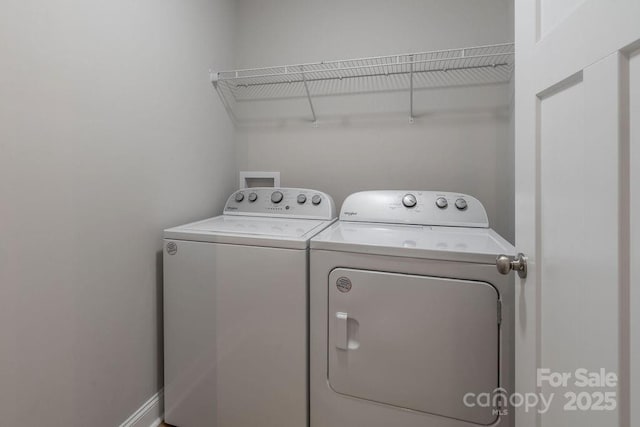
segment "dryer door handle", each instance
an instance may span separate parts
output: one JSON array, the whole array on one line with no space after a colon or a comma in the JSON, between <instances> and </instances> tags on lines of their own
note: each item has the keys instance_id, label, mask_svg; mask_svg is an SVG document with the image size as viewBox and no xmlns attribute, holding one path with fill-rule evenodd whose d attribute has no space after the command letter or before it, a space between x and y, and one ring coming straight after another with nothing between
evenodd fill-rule
<instances>
[{"instance_id":1,"label":"dryer door handle","mask_svg":"<svg viewBox=\"0 0 640 427\"><path fill-rule=\"evenodd\" d=\"M334 320L334 341L336 348L343 350L348 350L349 345L348 338L348 314L343 312L336 312Z\"/></svg>"}]
</instances>

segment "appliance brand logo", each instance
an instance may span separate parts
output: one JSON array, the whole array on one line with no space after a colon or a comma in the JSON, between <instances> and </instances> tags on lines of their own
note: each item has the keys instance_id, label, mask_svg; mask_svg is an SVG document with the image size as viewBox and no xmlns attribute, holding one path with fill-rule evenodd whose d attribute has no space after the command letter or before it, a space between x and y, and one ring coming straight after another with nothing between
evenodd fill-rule
<instances>
[{"instance_id":1,"label":"appliance brand logo","mask_svg":"<svg viewBox=\"0 0 640 427\"><path fill-rule=\"evenodd\" d=\"M166 250L169 255L174 255L176 254L178 249L177 244L178 243L172 242L168 242L166 246Z\"/></svg>"},{"instance_id":2,"label":"appliance brand logo","mask_svg":"<svg viewBox=\"0 0 640 427\"><path fill-rule=\"evenodd\" d=\"M225 209L230 211L233 210L238 210L238 208L237 207L229 206Z\"/></svg>"},{"instance_id":3,"label":"appliance brand logo","mask_svg":"<svg viewBox=\"0 0 640 427\"><path fill-rule=\"evenodd\" d=\"M345 211L343 214L346 216L356 216L358 213L354 211Z\"/></svg>"},{"instance_id":4,"label":"appliance brand logo","mask_svg":"<svg viewBox=\"0 0 640 427\"><path fill-rule=\"evenodd\" d=\"M352 288L352 283L350 279L346 277L343 276L338 278L336 282L336 286L339 291L343 293L345 293L349 292Z\"/></svg>"}]
</instances>

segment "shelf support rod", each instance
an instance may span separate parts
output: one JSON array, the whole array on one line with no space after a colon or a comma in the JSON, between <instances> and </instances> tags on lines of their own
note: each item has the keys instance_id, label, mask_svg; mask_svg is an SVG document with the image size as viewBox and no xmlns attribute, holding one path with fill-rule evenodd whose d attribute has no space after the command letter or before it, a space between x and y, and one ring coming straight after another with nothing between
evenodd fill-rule
<instances>
[{"instance_id":1,"label":"shelf support rod","mask_svg":"<svg viewBox=\"0 0 640 427\"><path fill-rule=\"evenodd\" d=\"M314 126L317 126L317 119L316 115L312 101L309 90L306 77L304 73L304 68L305 67L301 66L301 73L304 86L313 118L313 122Z\"/></svg>"},{"instance_id":2,"label":"shelf support rod","mask_svg":"<svg viewBox=\"0 0 640 427\"><path fill-rule=\"evenodd\" d=\"M410 93L410 112L409 123L412 124L414 123L413 104L413 85L414 63L414 56L410 54L410 89L409 87Z\"/></svg>"},{"instance_id":3,"label":"shelf support rod","mask_svg":"<svg viewBox=\"0 0 640 427\"><path fill-rule=\"evenodd\" d=\"M235 115L221 88L219 82L219 72L214 72L210 69L209 71L210 75L210 80L224 107L234 126L238 126L238 120Z\"/></svg>"}]
</instances>

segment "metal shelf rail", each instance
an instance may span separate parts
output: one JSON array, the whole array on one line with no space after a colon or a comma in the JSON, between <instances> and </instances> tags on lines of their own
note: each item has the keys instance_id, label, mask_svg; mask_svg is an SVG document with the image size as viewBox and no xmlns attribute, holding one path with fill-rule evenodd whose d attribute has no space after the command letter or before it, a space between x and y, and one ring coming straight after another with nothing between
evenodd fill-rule
<instances>
[{"instance_id":1,"label":"metal shelf rail","mask_svg":"<svg viewBox=\"0 0 640 427\"><path fill-rule=\"evenodd\" d=\"M413 97L415 89L499 83L508 82L513 72L515 55L513 43L491 45L425 52L312 63L227 71L211 72L211 81L231 118L237 123L239 122L233 111L233 104L267 99L287 99L299 97L307 97L313 124L318 123L313 101L313 97L353 93L363 93L381 91L409 91L409 122L414 123Z\"/></svg>"}]
</instances>

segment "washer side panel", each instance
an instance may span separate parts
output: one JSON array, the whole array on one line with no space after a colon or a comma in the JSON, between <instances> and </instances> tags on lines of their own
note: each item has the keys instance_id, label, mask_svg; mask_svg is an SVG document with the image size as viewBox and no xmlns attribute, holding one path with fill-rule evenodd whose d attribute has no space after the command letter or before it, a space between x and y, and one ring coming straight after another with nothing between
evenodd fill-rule
<instances>
[{"instance_id":1,"label":"washer side panel","mask_svg":"<svg viewBox=\"0 0 640 427\"><path fill-rule=\"evenodd\" d=\"M168 423L186 427L212 426L223 427L258 425L268 427L298 427L307 423L307 334L306 322L307 292L307 251L197 242L175 241L178 250L171 256L166 249L169 240L165 240L164 264L165 382L165 419Z\"/></svg>"}]
</instances>

